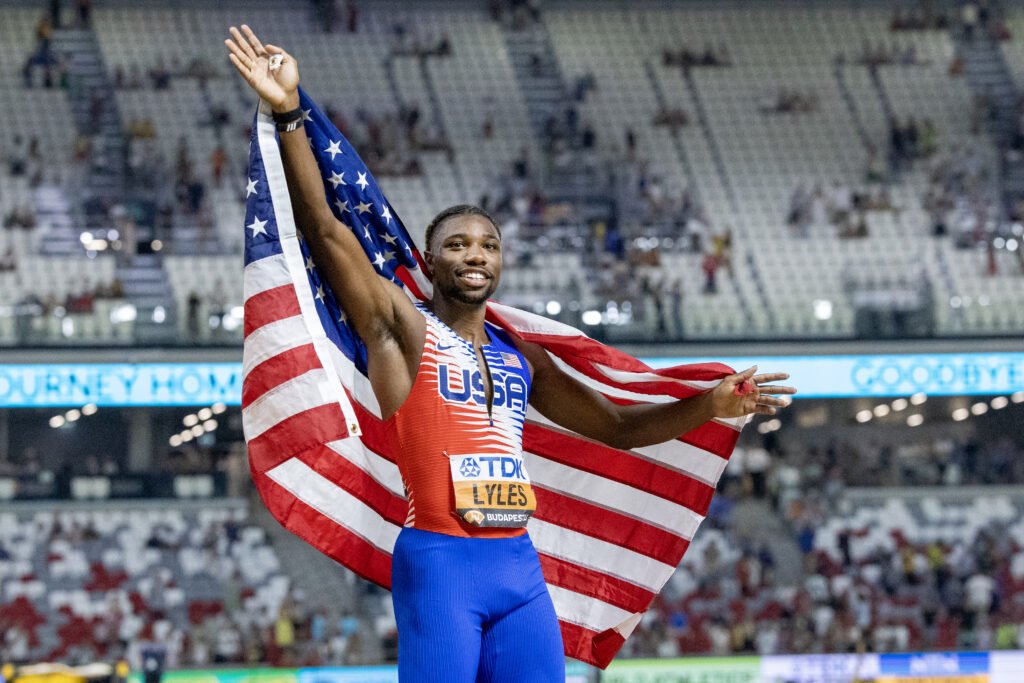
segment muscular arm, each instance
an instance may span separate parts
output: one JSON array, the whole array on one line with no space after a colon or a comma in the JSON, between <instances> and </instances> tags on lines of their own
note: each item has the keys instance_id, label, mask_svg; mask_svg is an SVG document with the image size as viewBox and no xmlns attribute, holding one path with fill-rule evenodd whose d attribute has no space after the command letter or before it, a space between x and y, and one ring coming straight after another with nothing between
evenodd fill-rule
<instances>
[{"instance_id":1,"label":"muscular arm","mask_svg":"<svg viewBox=\"0 0 1024 683\"><path fill-rule=\"evenodd\" d=\"M385 419L395 411L407 395L418 365L425 335L425 323L410 301L399 288L376 273L358 240L346 226L336 219L327 204L319 169L308 144L304 129L300 126L297 130L279 133L282 158L296 224L307 244L311 256L344 309L354 330L367 345L369 377ZM249 28L243 25L241 30L230 28L232 39L225 40L231 62L254 90L277 112L291 111L299 107L298 70L295 59L278 47L262 44ZM269 65L270 55L281 55L280 65L272 70Z\"/></svg>"},{"instance_id":2,"label":"muscular arm","mask_svg":"<svg viewBox=\"0 0 1024 683\"><path fill-rule=\"evenodd\" d=\"M766 395L770 393L795 394L790 387L759 387L758 383L785 379L785 375L777 374L754 376L754 368L725 378L715 389L684 399L658 404L619 405L562 371L539 345L526 342L516 342L533 369L530 404L551 421L563 427L616 448L627 449L660 443L674 439L715 418L737 417L751 413L774 414L775 408L787 405L789 400ZM748 395L736 394L736 387L750 379L753 389Z\"/></svg>"}]
</instances>

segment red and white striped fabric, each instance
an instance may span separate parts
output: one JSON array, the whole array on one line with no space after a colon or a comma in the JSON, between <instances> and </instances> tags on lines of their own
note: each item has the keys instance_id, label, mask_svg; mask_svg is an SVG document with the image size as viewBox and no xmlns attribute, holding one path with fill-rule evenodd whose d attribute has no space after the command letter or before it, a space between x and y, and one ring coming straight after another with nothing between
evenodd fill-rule
<instances>
[{"instance_id":1,"label":"red and white striped fabric","mask_svg":"<svg viewBox=\"0 0 1024 683\"><path fill-rule=\"evenodd\" d=\"M408 508L394 454L388 452L376 399L356 357L342 351L323 328L323 291L310 281L310 267L296 233L272 122L261 112L254 130L250 185L257 179L245 220L255 222L246 244L243 418L253 478L269 510L286 527L361 576L388 588L390 584L390 555ZM531 409L524 430L524 451L539 507L527 527L537 551L560 622L567 656L606 667L680 561L704 515L745 420L713 421L677 439L660 445L623 452L559 428ZM653 370L634 358L592 340L574 328L494 302L488 306L488 318L522 339L542 344L564 371L619 403L671 401L708 390L733 371L720 364L708 364ZM429 297L430 285L416 266L396 269L395 274L414 289ZM324 147L314 132L309 134L315 147ZM265 238L277 241L264 249Z\"/></svg>"}]
</instances>

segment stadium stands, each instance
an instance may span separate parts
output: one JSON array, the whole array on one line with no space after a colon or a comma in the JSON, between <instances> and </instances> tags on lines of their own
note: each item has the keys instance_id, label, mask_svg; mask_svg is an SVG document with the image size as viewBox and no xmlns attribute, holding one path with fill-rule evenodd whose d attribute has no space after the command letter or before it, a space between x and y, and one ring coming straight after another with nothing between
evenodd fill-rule
<instances>
[{"instance_id":1,"label":"stadium stands","mask_svg":"<svg viewBox=\"0 0 1024 683\"><path fill-rule=\"evenodd\" d=\"M138 502L122 504L21 506L0 511L0 592L3 604L0 614L10 656L13 641L25 638L24 660L54 660L83 663L135 649L144 641L159 641L168 648L168 665L202 664L222 655L216 629L254 632L272 626L291 591L288 577L281 573L279 560L260 528L248 525L245 505L236 500L185 506ZM242 662L244 657L240 634L234 656L221 661Z\"/></svg>"}]
</instances>

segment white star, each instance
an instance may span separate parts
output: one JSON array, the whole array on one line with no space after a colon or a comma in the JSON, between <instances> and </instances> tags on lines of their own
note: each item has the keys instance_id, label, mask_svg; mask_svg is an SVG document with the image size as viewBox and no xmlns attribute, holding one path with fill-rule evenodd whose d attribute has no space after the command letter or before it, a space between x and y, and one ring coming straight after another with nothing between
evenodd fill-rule
<instances>
[{"instance_id":1,"label":"white star","mask_svg":"<svg viewBox=\"0 0 1024 683\"><path fill-rule=\"evenodd\" d=\"M257 193L256 190L256 186L259 181L258 180L248 179L248 183L246 191L246 197L250 196Z\"/></svg>"},{"instance_id":2,"label":"white star","mask_svg":"<svg viewBox=\"0 0 1024 683\"><path fill-rule=\"evenodd\" d=\"M303 121L311 121L311 119L310 115L311 109L303 109L302 111L302 115Z\"/></svg>"},{"instance_id":3,"label":"white star","mask_svg":"<svg viewBox=\"0 0 1024 683\"><path fill-rule=\"evenodd\" d=\"M389 245L395 245L397 242L397 237L393 236L386 232L383 238Z\"/></svg>"},{"instance_id":4,"label":"white star","mask_svg":"<svg viewBox=\"0 0 1024 683\"><path fill-rule=\"evenodd\" d=\"M339 213L350 212L350 210L347 205L347 200L338 199L333 203L337 206Z\"/></svg>"},{"instance_id":5,"label":"white star","mask_svg":"<svg viewBox=\"0 0 1024 683\"><path fill-rule=\"evenodd\" d=\"M365 224L364 227L364 235L365 239L370 240L371 238L371 234L367 226Z\"/></svg>"},{"instance_id":6,"label":"white star","mask_svg":"<svg viewBox=\"0 0 1024 683\"><path fill-rule=\"evenodd\" d=\"M377 252L375 257L373 261L373 265L378 269L383 266L386 262L386 260L380 252Z\"/></svg>"},{"instance_id":7,"label":"white star","mask_svg":"<svg viewBox=\"0 0 1024 683\"><path fill-rule=\"evenodd\" d=\"M364 202L360 202L356 207L360 214L362 213L369 212L372 207Z\"/></svg>"},{"instance_id":8,"label":"white star","mask_svg":"<svg viewBox=\"0 0 1024 683\"><path fill-rule=\"evenodd\" d=\"M317 285L317 292L315 298L323 302L325 294L324 290L323 285Z\"/></svg>"},{"instance_id":9,"label":"white star","mask_svg":"<svg viewBox=\"0 0 1024 683\"><path fill-rule=\"evenodd\" d=\"M267 234L264 227L268 221L267 220L261 221L255 215L253 223L245 227L253 230L252 238L259 234Z\"/></svg>"},{"instance_id":10,"label":"white star","mask_svg":"<svg viewBox=\"0 0 1024 683\"><path fill-rule=\"evenodd\" d=\"M341 323L345 323L348 319L347 316L344 311L339 311L339 317L337 322Z\"/></svg>"},{"instance_id":11,"label":"white star","mask_svg":"<svg viewBox=\"0 0 1024 683\"><path fill-rule=\"evenodd\" d=\"M331 160L333 161L336 155L344 153L340 149L340 141L332 141L328 148L324 149L323 152L331 154Z\"/></svg>"},{"instance_id":12,"label":"white star","mask_svg":"<svg viewBox=\"0 0 1024 683\"><path fill-rule=\"evenodd\" d=\"M360 186L361 189L365 191L366 187L370 184L366 178L366 173L362 172L358 172L358 179L355 183Z\"/></svg>"},{"instance_id":13,"label":"white star","mask_svg":"<svg viewBox=\"0 0 1024 683\"><path fill-rule=\"evenodd\" d=\"M305 268L308 272L309 271L313 270L315 266L312 257L307 257Z\"/></svg>"},{"instance_id":14,"label":"white star","mask_svg":"<svg viewBox=\"0 0 1024 683\"><path fill-rule=\"evenodd\" d=\"M328 179L332 184L335 189L340 185L347 185L343 178L344 172L339 175L335 170Z\"/></svg>"},{"instance_id":15,"label":"white star","mask_svg":"<svg viewBox=\"0 0 1024 683\"><path fill-rule=\"evenodd\" d=\"M386 261L389 262L395 258L395 253L390 250L385 250L384 252L384 256Z\"/></svg>"},{"instance_id":16,"label":"white star","mask_svg":"<svg viewBox=\"0 0 1024 683\"><path fill-rule=\"evenodd\" d=\"M392 217L390 212L390 208L386 205L381 213L381 217L385 219L387 225L389 225Z\"/></svg>"}]
</instances>

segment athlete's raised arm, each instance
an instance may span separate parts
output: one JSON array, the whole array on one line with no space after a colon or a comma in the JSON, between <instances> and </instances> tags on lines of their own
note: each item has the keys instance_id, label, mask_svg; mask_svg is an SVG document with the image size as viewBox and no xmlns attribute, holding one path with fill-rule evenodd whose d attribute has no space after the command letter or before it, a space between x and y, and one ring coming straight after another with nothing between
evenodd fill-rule
<instances>
[{"instance_id":1,"label":"athlete's raised arm","mask_svg":"<svg viewBox=\"0 0 1024 683\"><path fill-rule=\"evenodd\" d=\"M312 258L345 311L353 328L367 345L370 378L385 415L395 410L407 394L418 365L425 333L423 320L401 289L377 274L355 236L332 213L327 203L318 167L309 146L303 126L290 131L279 131L280 146L289 193L297 227L305 238ZM230 61L258 95L269 103L275 114L299 109L299 76L297 60L278 46L264 45L248 26L242 25L241 30L230 27L231 38L225 40ZM403 365L408 372L398 376Z\"/></svg>"},{"instance_id":2,"label":"athlete's raised arm","mask_svg":"<svg viewBox=\"0 0 1024 683\"><path fill-rule=\"evenodd\" d=\"M733 418L751 414L774 414L778 408L788 406L791 401L772 394L791 395L797 392L791 387L764 384L787 379L787 373L755 374L756 367L724 378L713 390L687 398L667 403L651 404L619 405L562 371L551 359L547 352L536 344L517 341L517 346L529 362L533 373L529 403L546 417L561 426L614 447L626 449L661 443L676 438L715 418Z\"/></svg>"}]
</instances>

